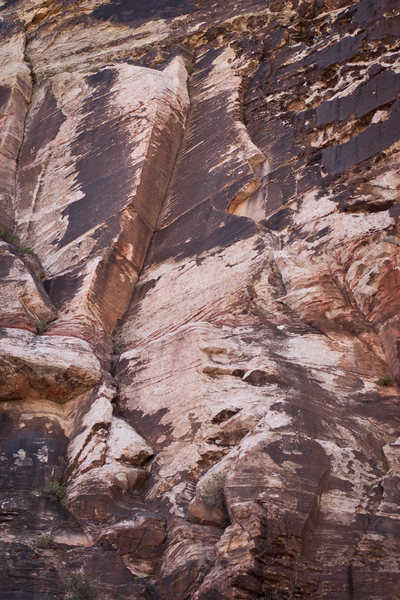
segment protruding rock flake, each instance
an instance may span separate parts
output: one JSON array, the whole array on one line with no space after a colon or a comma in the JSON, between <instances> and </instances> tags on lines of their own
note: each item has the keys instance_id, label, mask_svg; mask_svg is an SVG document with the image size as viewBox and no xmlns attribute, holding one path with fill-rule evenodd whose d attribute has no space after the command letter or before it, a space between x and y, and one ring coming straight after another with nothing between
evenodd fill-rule
<instances>
[{"instance_id":1,"label":"protruding rock flake","mask_svg":"<svg viewBox=\"0 0 400 600\"><path fill-rule=\"evenodd\" d=\"M391 0L0 0L0 600L351 600L398 600L400 585L400 53L400 2Z\"/></svg>"}]
</instances>

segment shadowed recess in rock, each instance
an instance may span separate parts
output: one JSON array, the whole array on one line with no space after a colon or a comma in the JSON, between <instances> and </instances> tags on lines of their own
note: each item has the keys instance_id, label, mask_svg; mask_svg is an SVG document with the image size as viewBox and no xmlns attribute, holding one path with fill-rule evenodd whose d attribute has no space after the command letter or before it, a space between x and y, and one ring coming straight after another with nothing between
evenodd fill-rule
<instances>
[{"instance_id":1,"label":"shadowed recess in rock","mask_svg":"<svg viewBox=\"0 0 400 600\"><path fill-rule=\"evenodd\" d=\"M172 2L169 0L148 0L144 2L141 0L116 0L109 4L106 4L97 8L92 12L93 16L100 20L111 20L112 22L124 24L132 26L137 26L151 19L167 19L186 14L196 6L195 0L176 0Z\"/></svg>"}]
</instances>

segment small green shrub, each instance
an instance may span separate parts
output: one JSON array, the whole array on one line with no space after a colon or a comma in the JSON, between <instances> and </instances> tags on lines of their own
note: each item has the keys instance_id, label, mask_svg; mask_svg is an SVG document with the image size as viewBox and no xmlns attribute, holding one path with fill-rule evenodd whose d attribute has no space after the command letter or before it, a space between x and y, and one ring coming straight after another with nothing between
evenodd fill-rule
<instances>
[{"instance_id":1,"label":"small green shrub","mask_svg":"<svg viewBox=\"0 0 400 600\"><path fill-rule=\"evenodd\" d=\"M204 482L201 488L200 493L202 499L208 506L213 507L218 507L222 508L225 502L224 495L224 488L226 480L226 473L220 472L214 474Z\"/></svg>"},{"instance_id":2,"label":"small green shrub","mask_svg":"<svg viewBox=\"0 0 400 600\"><path fill-rule=\"evenodd\" d=\"M188 74L190 75L194 73L195 69L195 65L194 67L193 63L187 62L185 66Z\"/></svg>"},{"instance_id":3,"label":"small green shrub","mask_svg":"<svg viewBox=\"0 0 400 600\"><path fill-rule=\"evenodd\" d=\"M19 242L19 237L11 231L5 226L1 226L0 229L0 240L2 240L9 244L19 247L20 241Z\"/></svg>"},{"instance_id":4,"label":"small green shrub","mask_svg":"<svg viewBox=\"0 0 400 600\"><path fill-rule=\"evenodd\" d=\"M111 402L112 407L113 415L118 416L120 415L120 412L116 401L112 401L114 402Z\"/></svg>"},{"instance_id":5,"label":"small green shrub","mask_svg":"<svg viewBox=\"0 0 400 600\"><path fill-rule=\"evenodd\" d=\"M31 248L27 247L21 247L20 249L22 253L28 254L37 259L38 258L36 254Z\"/></svg>"},{"instance_id":6,"label":"small green shrub","mask_svg":"<svg viewBox=\"0 0 400 600\"><path fill-rule=\"evenodd\" d=\"M40 320L36 326L37 332L38 335L42 335L47 329L49 325L50 324L43 319L40 319Z\"/></svg>"},{"instance_id":7,"label":"small green shrub","mask_svg":"<svg viewBox=\"0 0 400 600\"><path fill-rule=\"evenodd\" d=\"M24 253L32 255L33 257L37 259L37 255L35 253L31 248L27 247L22 247L21 242L18 235L14 233L9 229L5 226L0 226L0 239L11 245L15 247L20 251Z\"/></svg>"},{"instance_id":8,"label":"small green shrub","mask_svg":"<svg viewBox=\"0 0 400 600\"><path fill-rule=\"evenodd\" d=\"M36 547L42 549L51 549L55 547L55 545L54 538L51 536L46 534L39 537L36 541Z\"/></svg>"},{"instance_id":9,"label":"small green shrub","mask_svg":"<svg viewBox=\"0 0 400 600\"><path fill-rule=\"evenodd\" d=\"M113 347L112 351L114 355L121 355L122 353L122 352L118 344L114 344Z\"/></svg>"},{"instance_id":10,"label":"small green shrub","mask_svg":"<svg viewBox=\"0 0 400 600\"><path fill-rule=\"evenodd\" d=\"M61 501L65 498L66 492L66 488L57 481L49 481L44 486L39 489L39 492L42 496L50 498L54 500Z\"/></svg>"},{"instance_id":11,"label":"small green shrub","mask_svg":"<svg viewBox=\"0 0 400 600\"><path fill-rule=\"evenodd\" d=\"M388 387L393 386L393 382L394 383L392 378L386 375L387 376L385 376L381 378L376 381L376 384L380 386L384 386Z\"/></svg>"},{"instance_id":12,"label":"small green shrub","mask_svg":"<svg viewBox=\"0 0 400 600\"><path fill-rule=\"evenodd\" d=\"M65 600L94 600L98 597L98 593L91 581L78 572L68 572L63 578L59 586L59 590Z\"/></svg>"}]
</instances>

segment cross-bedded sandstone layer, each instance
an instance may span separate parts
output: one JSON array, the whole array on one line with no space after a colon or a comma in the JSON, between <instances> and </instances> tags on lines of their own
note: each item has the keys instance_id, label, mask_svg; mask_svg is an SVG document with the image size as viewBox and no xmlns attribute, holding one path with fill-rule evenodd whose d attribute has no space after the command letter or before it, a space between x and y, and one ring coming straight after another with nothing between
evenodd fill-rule
<instances>
[{"instance_id":1,"label":"cross-bedded sandstone layer","mask_svg":"<svg viewBox=\"0 0 400 600\"><path fill-rule=\"evenodd\" d=\"M1 222L0 261L0 437L1 600L52 600L71 597L73 580L105 599L218 600L362 599L396 600L400 581L400 518L399 294L400 4L397 0L176 0L55 0L1 0L0 5L0 196Z\"/></svg>"}]
</instances>

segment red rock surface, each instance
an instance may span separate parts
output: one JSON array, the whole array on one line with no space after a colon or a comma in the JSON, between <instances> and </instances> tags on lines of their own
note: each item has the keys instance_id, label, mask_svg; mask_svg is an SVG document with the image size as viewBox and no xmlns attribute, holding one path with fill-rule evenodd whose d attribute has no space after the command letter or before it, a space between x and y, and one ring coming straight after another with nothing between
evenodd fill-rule
<instances>
[{"instance_id":1,"label":"red rock surface","mask_svg":"<svg viewBox=\"0 0 400 600\"><path fill-rule=\"evenodd\" d=\"M72 581L103 600L151 598L162 600L397 600L400 580L400 468L399 270L400 6L398 0L255 0L215 1L1 0L0 5L0 238L0 438L1 600L55 600L73 597Z\"/></svg>"}]
</instances>

